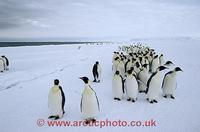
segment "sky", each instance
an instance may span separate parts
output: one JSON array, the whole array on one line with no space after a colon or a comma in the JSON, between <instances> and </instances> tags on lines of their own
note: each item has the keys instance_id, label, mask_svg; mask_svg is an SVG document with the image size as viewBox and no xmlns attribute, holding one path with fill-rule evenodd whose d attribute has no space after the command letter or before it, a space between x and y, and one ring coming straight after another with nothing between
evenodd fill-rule
<instances>
[{"instance_id":1,"label":"sky","mask_svg":"<svg viewBox=\"0 0 200 132\"><path fill-rule=\"evenodd\" d=\"M0 41L6 38L8 39L41 39L52 40L55 38L59 39L72 38L110 38L114 37L129 38L131 39L136 38L163 37L190 36L195 36L200 37L200 0L0 0Z\"/></svg>"}]
</instances>

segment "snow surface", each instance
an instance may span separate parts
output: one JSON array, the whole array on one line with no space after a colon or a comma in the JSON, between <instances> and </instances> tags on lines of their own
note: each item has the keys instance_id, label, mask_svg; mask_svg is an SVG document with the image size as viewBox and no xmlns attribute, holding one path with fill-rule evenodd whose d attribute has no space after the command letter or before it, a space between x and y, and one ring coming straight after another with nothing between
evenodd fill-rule
<instances>
[{"instance_id":1,"label":"snow surface","mask_svg":"<svg viewBox=\"0 0 200 132\"><path fill-rule=\"evenodd\" d=\"M196 132L200 131L200 104L198 99L200 91L200 83L199 79L200 69L200 63L198 58L200 55L200 40L189 39L185 40L174 39L172 40L145 40L140 42L146 43L153 48L155 48L158 53L163 53L165 57L165 60L170 60L182 68L184 72L179 74L177 78L178 84L176 91L175 100L162 98L161 93L157 104L150 104L146 101L146 97L144 94L140 94L136 103L127 102L126 100L119 102L113 100L112 95L112 73L111 68L113 51L117 49L120 44L86 45L81 45L81 50L77 49L80 45L37 46L11 47L0 48L0 54L6 55L10 61L10 70L0 74L0 114L0 132L11 132L34 131L49 132L54 131L65 132L69 130L72 131L86 131L90 130L101 131L157 131L189 132L188 131ZM65 106L66 112L65 116L60 120L83 120L80 111L80 102L81 96L84 86L83 82L78 78L82 76L88 76L92 81L92 67L96 60L98 60L102 67L102 78L101 83L93 83L91 85L96 92L99 99L101 110L97 120L103 120L107 119L112 120L139 120L143 121L152 119L156 120L156 127L106 127L102 128L94 127L49 127L46 125L42 127L38 127L36 123L37 119L43 119L48 120L49 110L47 105L48 93L53 84L53 79L58 78L65 94L66 98L66 104Z\"/></svg>"}]
</instances>

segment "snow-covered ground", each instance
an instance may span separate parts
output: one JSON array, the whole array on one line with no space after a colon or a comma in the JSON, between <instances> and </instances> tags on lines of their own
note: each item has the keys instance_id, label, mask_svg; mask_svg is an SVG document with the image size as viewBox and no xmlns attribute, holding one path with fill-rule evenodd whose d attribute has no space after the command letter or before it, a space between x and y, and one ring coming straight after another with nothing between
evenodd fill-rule
<instances>
[{"instance_id":1,"label":"snow-covered ground","mask_svg":"<svg viewBox=\"0 0 200 132\"><path fill-rule=\"evenodd\" d=\"M185 132L191 131L196 132L200 131L200 105L199 101L200 87L199 74L200 76L200 63L199 59L200 53L200 40L190 39L173 39L169 40L145 40L140 42L146 43L153 48L159 53L163 53L166 60L170 60L182 68L184 72L179 74L177 78L178 84L176 91L175 100L167 99L162 98L161 93L157 104L150 104L146 101L146 97L144 94L140 94L136 103L127 102L126 100L119 102L113 100L112 95L112 88L111 84L112 74L111 68L112 62L112 54L114 50L118 49L119 44L87 45L82 45L80 50L77 48L81 45L68 45L50 46L12 47L0 48L0 54L6 55L10 61L10 70L0 74L0 132L6 132L39 131L43 132L56 131L78 131L82 130L86 131L90 130L109 131L116 131L120 130L127 131L162 131ZM143 121L152 119L156 121L156 127L106 127L102 128L94 127L50 127L46 124L42 127L37 126L37 120L40 119L48 120L49 110L47 105L48 93L53 84L53 80L58 78L66 96L66 104L65 106L66 112L65 116L60 120L67 120L71 121L78 120L83 120L80 111L80 104L81 94L85 84L78 78L82 76L88 76L92 81L92 65L98 60L102 67L102 78L101 83L93 83L91 85L96 92L99 99L101 110L97 120L103 120L107 119L112 120L125 120L129 121L134 120L138 120Z\"/></svg>"}]
</instances>

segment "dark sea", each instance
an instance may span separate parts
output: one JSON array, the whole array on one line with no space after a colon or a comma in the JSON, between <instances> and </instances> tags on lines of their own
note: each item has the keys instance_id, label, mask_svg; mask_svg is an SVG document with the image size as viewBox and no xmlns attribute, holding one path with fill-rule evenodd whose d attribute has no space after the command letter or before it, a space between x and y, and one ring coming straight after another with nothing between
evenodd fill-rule
<instances>
[{"instance_id":1,"label":"dark sea","mask_svg":"<svg viewBox=\"0 0 200 132\"><path fill-rule=\"evenodd\" d=\"M0 47L10 47L25 46L33 46L48 45L56 45L71 44L92 44L97 42L0 42Z\"/></svg>"}]
</instances>

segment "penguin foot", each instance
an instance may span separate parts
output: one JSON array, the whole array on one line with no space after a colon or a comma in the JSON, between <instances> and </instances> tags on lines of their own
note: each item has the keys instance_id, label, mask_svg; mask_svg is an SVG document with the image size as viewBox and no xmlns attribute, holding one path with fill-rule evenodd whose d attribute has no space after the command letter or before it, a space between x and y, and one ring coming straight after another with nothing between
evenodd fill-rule
<instances>
[{"instance_id":1,"label":"penguin foot","mask_svg":"<svg viewBox=\"0 0 200 132\"><path fill-rule=\"evenodd\" d=\"M89 124L91 121L92 120L86 119L85 122L85 124Z\"/></svg>"},{"instance_id":2,"label":"penguin foot","mask_svg":"<svg viewBox=\"0 0 200 132\"><path fill-rule=\"evenodd\" d=\"M154 102L153 100L148 103L152 104L154 103Z\"/></svg>"},{"instance_id":3,"label":"penguin foot","mask_svg":"<svg viewBox=\"0 0 200 132\"><path fill-rule=\"evenodd\" d=\"M128 98L127 101L131 101L131 98Z\"/></svg>"},{"instance_id":4,"label":"penguin foot","mask_svg":"<svg viewBox=\"0 0 200 132\"><path fill-rule=\"evenodd\" d=\"M139 91L139 93L142 93L144 91Z\"/></svg>"},{"instance_id":5,"label":"penguin foot","mask_svg":"<svg viewBox=\"0 0 200 132\"><path fill-rule=\"evenodd\" d=\"M96 122L96 119L92 118L94 119L91 119L91 122L94 123Z\"/></svg>"},{"instance_id":6,"label":"penguin foot","mask_svg":"<svg viewBox=\"0 0 200 132\"><path fill-rule=\"evenodd\" d=\"M171 97L170 95L171 99L175 99L175 98L172 94Z\"/></svg>"},{"instance_id":7,"label":"penguin foot","mask_svg":"<svg viewBox=\"0 0 200 132\"><path fill-rule=\"evenodd\" d=\"M98 82L95 80L93 80L93 82Z\"/></svg>"},{"instance_id":8,"label":"penguin foot","mask_svg":"<svg viewBox=\"0 0 200 132\"><path fill-rule=\"evenodd\" d=\"M55 116L49 116L48 119L55 118Z\"/></svg>"},{"instance_id":9,"label":"penguin foot","mask_svg":"<svg viewBox=\"0 0 200 132\"><path fill-rule=\"evenodd\" d=\"M157 100L153 100L154 103L158 103Z\"/></svg>"},{"instance_id":10,"label":"penguin foot","mask_svg":"<svg viewBox=\"0 0 200 132\"><path fill-rule=\"evenodd\" d=\"M146 98L147 101L149 101L149 98Z\"/></svg>"},{"instance_id":11,"label":"penguin foot","mask_svg":"<svg viewBox=\"0 0 200 132\"><path fill-rule=\"evenodd\" d=\"M162 96L165 98L167 98L167 95Z\"/></svg>"},{"instance_id":12,"label":"penguin foot","mask_svg":"<svg viewBox=\"0 0 200 132\"><path fill-rule=\"evenodd\" d=\"M0 71L1 72L3 73L3 71Z\"/></svg>"},{"instance_id":13,"label":"penguin foot","mask_svg":"<svg viewBox=\"0 0 200 132\"><path fill-rule=\"evenodd\" d=\"M96 81L99 83L100 83L100 80Z\"/></svg>"},{"instance_id":14,"label":"penguin foot","mask_svg":"<svg viewBox=\"0 0 200 132\"><path fill-rule=\"evenodd\" d=\"M114 100L122 101L121 100L120 98L114 98Z\"/></svg>"},{"instance_id":15,"label":"penguin foot","mask_svg":"<svg viewBox=\"0 0 200 132\"><path fill-rule=\"evenodd\" d=\"M132 102L135 103L135 100L133 99L132 98Z\"/></svg>"},{"instance_id":16,"label":"penguin foot","mask_svg":"<svg viewBox=\"0 0 200 132\"><path fill-rule=\"evenodd\" d=\"M55 120L59 119L59 116L55 116L54 120L55 118Z\"/></svg>"}]
</instances>

